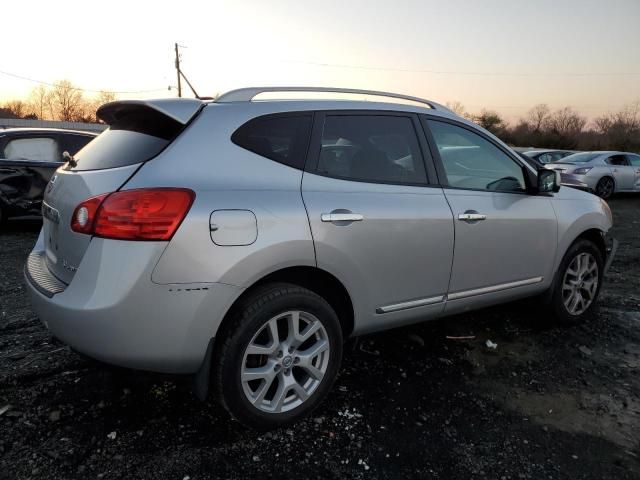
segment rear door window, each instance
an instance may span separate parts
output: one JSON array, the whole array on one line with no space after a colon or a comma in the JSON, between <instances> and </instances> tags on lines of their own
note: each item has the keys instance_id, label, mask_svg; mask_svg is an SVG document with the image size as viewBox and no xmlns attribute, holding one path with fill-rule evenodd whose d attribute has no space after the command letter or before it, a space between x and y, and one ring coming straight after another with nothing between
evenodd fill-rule
<instances>
[{"instance_id":1,"label":"rear door window","mask_svg":"<svg viewBox=\"0 0 640 480\"><path fill-rule=\"evenodd\" d=\"M627 158L625 155L615 155L608 157L606 161L609 165L618 166L624 166L629 165Z\"/></svg>"},{"instance_id":2,"label":"rear door window","mask_svg":"<svg viewBox=\"0 0 640 480\"><path fill-rule=\"evenodd\" d=\"M8 141L5 146L2 157L9 160L31 161L38 162L59 162L62 160L59 145L55 138L47 137L24 137L22 138L15 138Z\"/></svg>"},{"instance_id":3,"label":"rear door window","mask_svg":"<svg viewBox=\"0 0 640 480\"><path fill-rule=\"evenodd\" d=\"M245 149L272 160L299 169L304 168L310 134L312 118L310 114L294 114L290 115L274 115L259 117L247 122L234 132L231 138L232 142Z\"/></svg>"},{"instance_id":4,"label":"rear door window","mask_svg":"<svg viewBox=\"0 0 640 480\"><path fill-rule=\"evenodd\" d=\"M317 173L332 177L363 182L409 184L423 184L427 181L423 158L412 118L408 116L397 116L373 114L365 115L333 115L329 114L325 118L323 127Z\"/></svg>"}]
</instances>

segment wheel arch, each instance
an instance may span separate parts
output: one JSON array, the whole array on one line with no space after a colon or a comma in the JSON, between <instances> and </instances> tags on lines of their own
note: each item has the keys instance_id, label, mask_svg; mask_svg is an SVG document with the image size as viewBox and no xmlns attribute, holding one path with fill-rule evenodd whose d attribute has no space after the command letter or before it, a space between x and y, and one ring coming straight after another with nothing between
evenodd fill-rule
<instances>
[{"instance_id":1,"label":"wheel arch","mask_svg":"<svg viewBox=\"0 0 640 480\"><path fill-rule=\"evenodd\" d=\"M584 239L588 240L592 242L597 246L603 257L603 259L606 258L606 243L604 238L605 232L598 228L591 228L586 230L581 233L569 244L569 248L578 241Z\"/></svg>"},{"instance_id":2,"label":"wheel arch","mask_svg":"<svg viewBox=\"0 0 640 480\"><path fill-rule=\"evenodd\" d=\"M225 329L239 304L258 288L266 284L279 282L292 284L309 289L327 301L335 311L340 321L344 338L350 336L354 328L354 310L352 300L347 290L341 281L330 273L317 267L309 266L294 266L280 269L265 275L246 288L240 296L236 299L227 312L216 334L216 339L223 336Z\"/></svg>"}]
</instances>

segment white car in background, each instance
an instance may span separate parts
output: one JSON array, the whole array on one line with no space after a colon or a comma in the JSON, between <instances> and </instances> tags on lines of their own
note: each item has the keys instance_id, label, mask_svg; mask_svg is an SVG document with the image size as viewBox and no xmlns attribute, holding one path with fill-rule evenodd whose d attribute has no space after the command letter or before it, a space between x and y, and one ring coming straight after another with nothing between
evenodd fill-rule
<instances>
[{"instance_id":1,"label":"white car in background","mask_svg":"<svg viewBox=\"0 0 640 480\"><path fill-rule=\"evenodd\" d=\"M577 153L546 165L546 167L560 172L562 176L571 174L580 181L585 183L600 197L606 199L619 192L640 192L640 155L631 153L611 151L594 151Z\"/></svg>"}]
</instances>

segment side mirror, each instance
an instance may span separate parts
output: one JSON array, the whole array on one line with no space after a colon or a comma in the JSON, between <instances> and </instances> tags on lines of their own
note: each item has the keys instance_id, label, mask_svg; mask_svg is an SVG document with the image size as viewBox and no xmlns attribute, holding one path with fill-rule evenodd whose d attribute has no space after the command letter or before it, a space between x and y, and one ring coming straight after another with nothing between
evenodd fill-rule
<instances>
[{"instance_id":1,"label":"side mirror","mask_svg":"<svg viewBox=\"0 0 640 480\"><path fill-rule=\"evenodd\" d=\"M561 180L560 176L560 172L553 170L543 168L543 169L538 170L537 188L539 193L545 193L558 192L560 188Z\"/></svg>"}]
</instances>

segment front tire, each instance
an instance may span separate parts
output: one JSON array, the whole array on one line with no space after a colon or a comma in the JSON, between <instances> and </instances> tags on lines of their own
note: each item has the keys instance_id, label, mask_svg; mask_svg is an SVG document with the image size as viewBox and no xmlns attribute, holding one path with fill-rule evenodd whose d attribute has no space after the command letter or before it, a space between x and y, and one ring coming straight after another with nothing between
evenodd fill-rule
<instances>
[{"instance_id":1,"label":"front tire","mask_svg":"<svg viewBox=\"0 0 640 480\"><path fill-rule=\"evenodd\" d=\"M228 412L244 425L260 430L268 430L294 422L307 415L318 406L328 393L337 375L341 361L343 340L341 327L336 313L324 299L307 289L290 284L278 283L263 286L247 297L234 311L228 327L220 333L225 337L218 349L214 363L214 380L219 399Z\"/></svg>"},{"instance_id":2,"label":"front tire","mask_svg":"<svg viewBox=\"0 0 640 480\"><path fill-rule=\"evenodd\" d=\"M577 241L569 248L562 261L556 277L551 306L554 315L558 323L566 325L575 325L583 322L592 312L598 296L603 279L604 265L603 254L594 243L585 239Z\"/></svg>"},{"instance_id":3,"label":"front tire","mask_svg":"<svg viewBox=\"0 0 640 480\"><path fill-rule=\"evenodd\" d=\"M596 195L604 199L608 199L612 196L615 191L615 182L613 178L607 176L600 179L597 184L595 189Z\"/></svg>"}]
</instances>

